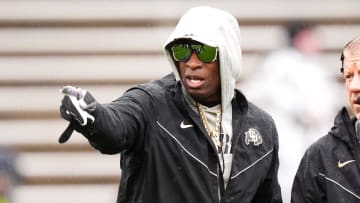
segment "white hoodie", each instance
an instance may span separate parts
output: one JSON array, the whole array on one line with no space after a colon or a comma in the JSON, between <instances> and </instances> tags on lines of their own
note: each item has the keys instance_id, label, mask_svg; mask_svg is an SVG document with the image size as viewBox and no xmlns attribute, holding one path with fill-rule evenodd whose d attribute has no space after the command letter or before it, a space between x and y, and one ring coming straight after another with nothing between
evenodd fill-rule
<instances>
[{"instance_id":1,"label":"white hoodie","mask_svg":"<svg viewBox=\"0 0 360 203\"><path fill-rule=\"evenodd\" d=\"M222 10L204 6L199 7L194 7L184 14L178 23L175 29L166 42L164 46L166 55L173 69L176 79L181 81L179 72L168 46L170 44L175 40L180 39L190 39L212 46L218 47L219 55L220 74L221 84L221 97L222 119L221 123L222 131L225 135L223 139L223 155L219 154L219 157L223 174L225 188L226 186L230 175L230 171L232 163L232 154L230 153L232 133L232 112L231 101L234 96L235 85L240 75L242 57L240 43L240 31L237 20L230 14ZM213 107L205 109L206 115L209 121L210 125L215 126L216 112ZM195 103L183 87L184 94L187 100L195 111L196 108Z\"/></svg>"},{"instance_id":2,"label":"white hoodie","mask_svg":"<svg viewBox=\"0 0 360 203\"><path fill-rule=\"evenodd\" d=\"M230 14L222 10L205 6L199 6L191 9L182 16L175 29L166 42L164 47L167 57L171 64L177 80L180 80L180 76L171 54L167 47L170 43L177 39L184 38L191 39L212 46L218 47L219 53L221 85L221 93L222 107L224 111L231 102L234 95L234 91L236 80L238 80L240 75L242 57L240 43L240 31L237 20Z\"/></svg>"}]
</instances>

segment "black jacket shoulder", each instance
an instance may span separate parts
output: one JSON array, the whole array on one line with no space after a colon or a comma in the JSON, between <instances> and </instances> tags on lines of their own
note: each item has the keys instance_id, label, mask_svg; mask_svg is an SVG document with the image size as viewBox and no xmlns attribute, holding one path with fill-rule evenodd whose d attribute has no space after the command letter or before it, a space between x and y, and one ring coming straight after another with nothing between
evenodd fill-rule
<instances>
[{"instance_id":1,"label":"black jacket shoulder","mask_svg":"<svg viewBox=\"0 0 360 203\"><path fill-rule=\"evenodd\" d=\"M358 202L360 198L360 188L357 180L360 178L360 172L357 165L360 160L356 154L356 150L354 146L359 144L355 142L355 135L353 123L344 107L336 117L334 124L328 134L320 138L311 145L306 151L302 159L296 174L293 184L291 198L292 203L314 202L321 203L333 203Z\"/></svg>"},{"instance_id":2,"label":"black jacket shoulder","mask_svg":"<svg viewBox=\"0 0 360 203\"><path fill-rule=\"evenodd\" d=\"M166 93L170 91L175 91L174 88L175 86L176 88L177 81L176 83L175 77L173 73L171 73L158 80L154 80L143 84L141 84L135 87L133 87L126 91L126 92L130 92L134 90L142 90L149 94L150 96L155 97L160 97L164 95Z\"/></svg>"}]
</instances>

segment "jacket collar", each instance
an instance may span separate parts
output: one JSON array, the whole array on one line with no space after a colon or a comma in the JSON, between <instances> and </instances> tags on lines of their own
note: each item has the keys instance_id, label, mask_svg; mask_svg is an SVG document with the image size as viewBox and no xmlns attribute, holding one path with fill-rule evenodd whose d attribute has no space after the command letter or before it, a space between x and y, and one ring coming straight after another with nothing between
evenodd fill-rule
<instances>
[{"instance_id":1,"label":"jacket collar","mask_svg":"<svg viewBox=\"0 0 360 203\"><path fill-rule=\"evenodd\" d=\"M232 104L233 106L235 101L236 102L236 104L239 108L241 114L243 114L247 113L248 109L249 103L245 96L239 90L235 89L235 100L234 99Z\"/></svg>"},{"instance_id":2,"label":"jacket collar","mask_svg":"<svg viewBox=\"0 0 360 203\"><path fill-rule=\"evenodd\" d=\"M335 118L333 127L331 129L329 133L331 135L341 140L346 143L348 144L346 145L353 147L353 142L355 139L355 130L354 126L355 120L354 118L350 118L348 111L344 106L339 112Z\"/></svg>"}]
</instances>

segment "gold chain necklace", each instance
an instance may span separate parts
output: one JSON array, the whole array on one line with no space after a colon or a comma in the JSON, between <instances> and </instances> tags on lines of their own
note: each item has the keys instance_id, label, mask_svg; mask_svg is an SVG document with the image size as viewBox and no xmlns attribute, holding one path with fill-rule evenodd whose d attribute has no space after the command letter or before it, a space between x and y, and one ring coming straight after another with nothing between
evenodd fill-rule
<instances>
[{"instance_id":1,"label":"gold chain necklace","mask_svg":"<svg viewBox=\"0 0 360 203\"><path fill-rule=\"evenodd\" d=\"M221 143L219 139L220 130L222 113L221 108L221 107L218 109L216 114L217 114L216 118L215 129L213 130L211 130L206 115L204 108L204 106L198 103L197 104L198 112L199 112L201 119L204 125L207 132L217 147L218 148L222 147L221 146Z\"/></svg>"}]
</instances>

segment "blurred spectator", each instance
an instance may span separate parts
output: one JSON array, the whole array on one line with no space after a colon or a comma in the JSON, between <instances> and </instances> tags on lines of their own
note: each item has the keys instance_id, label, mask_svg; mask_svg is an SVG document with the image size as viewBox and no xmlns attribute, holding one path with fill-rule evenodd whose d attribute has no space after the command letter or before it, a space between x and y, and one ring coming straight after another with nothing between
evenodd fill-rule
<instances>
[{"instance_id":1,"label":"blurred spectator","mask_svg":"<svg viewBox=\"0 0 360 203\"><path fill-rule=\"evenodd\" d=\"M292 181L295 175L296 169L305 150L310 143L322 135L326 134L332 123L331 119L336 112L336 107L333 99L339 86L334 85L334 78L317 62L317 58L319 51L318 40L313 30L312 26L301 22L291 22L286 28L288 40L287 46L268 55L259 70L255 70L250 79L246 80L242 86L243 91L248 95L249 99L255 101L255 103L269 112L274 118L278 128L280 145L279 150L280 163L279 174L279 181L282 188L284 202L290 202L290 193Z\"/></svg>"},{"instance_id":2,"label":"blurred spectator","mask_svg":"<svg viewBox=\"0 0 360 203\"><path fill-rule=\"evenodd\" d=\"M14 190L15 186L19 183L20 183L20 177L16 168L16 154L11 150L7 148L1 147L0 148L0 203L11 203L12 197L12 193Z\"/></svg>"}]
</instances>

